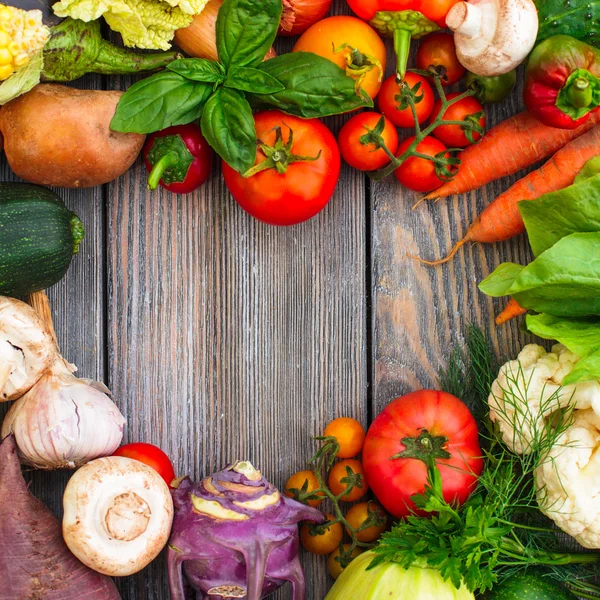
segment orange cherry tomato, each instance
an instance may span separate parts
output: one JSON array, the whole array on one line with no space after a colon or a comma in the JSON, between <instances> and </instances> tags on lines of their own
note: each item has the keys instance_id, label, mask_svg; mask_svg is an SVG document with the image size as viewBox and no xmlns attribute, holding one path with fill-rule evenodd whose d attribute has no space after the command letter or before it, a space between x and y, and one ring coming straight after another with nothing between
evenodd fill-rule
<instances>
[{"instance_id":1,"label":"orange cherry tomato","mask_svg":"<svg viewBox=\"0 0 600 600\"><path fill-rule=\"evenodd\" d=\"M356 76L362 76L361 86L371 98L375 98L380 89L386 65L386 50L383 42L373 28L363 21L352 16L333 16L320 21L311 26L299 39L294 47L292 52L311 52L328 59L344 69L350 66L353 70L358 69L365 65L364 73Z\"/></svg>"},{"instance_id":2,"label":"orange cherry tomato","mask_svg":"<svg viewBox=\"0 0 600 600\"><path fill-rule=\"evenodd\" d=\"M303 546L306 550L314 554L321 555L329 554L335 551L339 546L343 538L343 527L339 522L333 524L328 527L323 534L313 536L310 532L310 522L304 522L300 529L300 539ZM326 514L328 521L332 521L336 518L331 514Z\"/></svg>"},{"instance_id":3,"label":"orange cherry tomato","mask_svg":"<svg viewBox=\"0 0 600 600\"><path fill-rule=\"evenodd\" d=\"M369 488L364 473L364 469L362 463L355 459L344 459L334 465L329 474L328 484L331 491L336 496L348 489L348 482L342 480L350 477L347 471L349 467L354 474L362 475L362 485L357 485L352 488L349 493L341 497L341 501L350 502L355 502L364 496L367 492Z\"/></svg>"},{"instance_id":4,"label":"orange cherry tomato","mask_svg":"<svg viewBox=\"0 0 600 600\"><path fill-rule=\"evenodd\" d=\"M414 191L421 192L427 192L437 188L443 184L443 180L438 177L435 166L433 161L418 157L410 157L401 164L394 172L396 179L404 186ZM427 136L417 147L417 152L434 157L447 149L443 143L431 136ZM413 136L403 141L399 146L396 155L399 156L408 148L415 138Z\"/></svg>"},{"instance_id":5,"label":"orange cherry tomato","mask_svg":"<svg viewBox=\"0 0 600 600\"><path fill-rule=\"evenodd\" d=\"M362 530L356 533L358 541L367 543L377 540L385 530L387 525L387 516L383 508L376 503L372 502L361 502L351 507L346 514L346 519L352 528L358 530L369 517L369 511L381 517L384 522L380 525L373 525Z\"/></svg>"},{"instance_id":6,"label":"orange cherry tomato","mask_svg":"<svg viewBox=\"0 0 600 600\"><path fill-rule=\"evenodd\" d=\"M307 486L305 491L310 492L316 490L320 487L317 478L313 472L309 470L303 470L292 475L287 481L284 488L285 495L291 498L295 496L287 490L294 489L302 490L306 483ZM316 499L307 501L307 504L313 507L319 506L323 500L319 499ZM325 495L321 493L320 495Z\"/></svg>"},{"instance_id":7,"label":"orange cherry tomato","mask_svg":"<svg viewBox=\"0 0 600 600\"><path fill-rule=\"evenodd\" d=\"M396 74L385 79L378 97L379 110L397 127L408 128L414 128L415 122L410 105L403 106L400 99L401 90L396 80ZM411 89L415 90L416 101L415 108L419 124L424 123L431 115L435 102L435 96L431 86L425 77L415 73L407 72L404 81ZM415 89L418 84L420 88Z\"/></svg>"},{"instance_id":8,"label":"orange cherry tomato","mask_svg":"<svg viewBox=\"0 0 600 600\"><path fill-rule=\"evenodd\" d=\"M340 556L340 552L339 547L329 556L327 564L329 573L334 580L338 578L344 569L341 565L336 559ZM360 555L363 551L360 547L355 547L351 554L352 559L353 559ZM349 550L352 544L342 544L345 551Z\"/></svg>"},{"instance_id":9,"label":"orange cherry tomato","mask_svg":"<svg viewBox=\"0 0 600 600\"><path fill-rule=\"evenodd\" d=\"M449 107L444 114L443 120L448 121L464 121L470 116L482 113L478 121L479 125L485 129L486 121L483 106L478 100L473 97L465 97ZM434 130L432 135L448 146L454 148L467 146L478 141L481 136L478 132L472 132L472 140L469 139L460 125L441 125ZM438 101L434 109L432 119L436 118L441 108L441 101ZM448 94L447 98L450 100L461 94L456 93Z\"/></svg>"},{"instance_id":10,"label":"orange cherry tomato","mask_svg":"<svg viewBox=\"0 0 600 600\"><path fill-rule=\"evenodd\" d=\"M359 454L362 449L366 435L365 428L355 419L347 417L341 417L334 420L328 424L324 432L324 437L335 437L340 447L338 454L338 458L351 458Z\"/></svg>"},{"instance_id":11,"label":"orange cherry tomato","mask_svg":"<svg viewBox=\"0 0 600 600\"><path fill-rule=\"evenodd\" d=\"M434 33L425 37L421 42L418 49L416 57L416 64L418 69L423 70L427 70L429 66L441 66L445 67L445 77L441 80L443 86L450 86L457 82L465 76L466 70L458 60L453 35L448 33Z\"/></svg>"}]
</instances>

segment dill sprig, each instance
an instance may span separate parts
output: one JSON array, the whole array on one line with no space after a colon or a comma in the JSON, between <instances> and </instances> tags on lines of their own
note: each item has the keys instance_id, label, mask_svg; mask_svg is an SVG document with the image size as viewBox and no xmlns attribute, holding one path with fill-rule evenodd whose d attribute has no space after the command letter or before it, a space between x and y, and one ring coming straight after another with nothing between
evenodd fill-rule
<instances>
[{"instance_id":1,"label":"dill sprig","mask_svg":"<svg viewBox=\"0 0 600 600\"><path fill-rule=\"evenodd\" d=\"M584 579L585 566L600 561L600 553L574 553L561 551L558 532L539 511L536 495L544 490L535 490L534 473L547 458L549 451L573 422L573 408L569 402L561 401L559 389L542 401L539 408L529 409L527 399L531 381L520 368L508 373L498 406L499 418L513 424L518 437L521 430L526 431L525 438L518 440L527 452L517 455L505 445L496 425L489 420L487 403L499 366L486 337L478 328L471 326L467 334L466 352L454 351L450 356L447 367L439 379L442 389L464 399L479 420L485 459L485 468L473 493L463 505L455 506L444 501L440 471L433 465L428 470L428 482L422 495L414 496L415 505L422 511L429 514L429 519L414 514L399 522L380 539L372 566L389 561L396 562L407 568L414 564L437 569L458 588L463 582L472 592L484 592L492 588L494 584L520 569L537 566L547 567L549 575L568 583L580 597L593 598L600 588ZM544 418L549 406L562 406L551 419Z\"/></svg>"}]
</instances>

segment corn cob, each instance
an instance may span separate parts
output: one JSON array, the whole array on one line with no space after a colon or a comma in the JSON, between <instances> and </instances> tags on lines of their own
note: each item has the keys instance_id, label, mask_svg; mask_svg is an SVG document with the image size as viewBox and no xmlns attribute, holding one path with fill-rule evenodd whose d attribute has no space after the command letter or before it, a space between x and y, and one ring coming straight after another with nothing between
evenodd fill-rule
<instances>
[{"instance_id":1,"label":"corn cob","mask_svg":"<svg viewBox=\"0 0 600 600\"><path fill-rule=\"evenodd\" d=\"M11 6L0 4L0 81L6 80L15 72L29 63L32 57L42 50L49 38L50 30L42 22L42 13L38 10L27 11Z\"/></svg>"}]
</instances>

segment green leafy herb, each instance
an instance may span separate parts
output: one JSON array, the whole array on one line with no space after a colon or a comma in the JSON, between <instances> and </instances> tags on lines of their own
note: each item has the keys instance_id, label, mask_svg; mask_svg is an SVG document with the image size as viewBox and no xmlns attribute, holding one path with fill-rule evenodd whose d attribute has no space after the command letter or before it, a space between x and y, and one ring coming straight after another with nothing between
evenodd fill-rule
<instances>
[{"instance_id":1,"label":"green leafy herb","mask_svg":"<svg viewBox=\"0 0 600 600\"><path fill-rule=\"evenodd\" d=\"M546 459L549 450L572 423L572 411L565 410L558 413L551 424L541 419L544 424L527 443L532 452L524 455L515 454L505 446L488 419L484 428L487 444L485 452L486 467L479 479L477 488L465 504L459 507L448 503L444 498L439 470L434 466L430 467L428 482L423 494L413 498L418 508L429 514L429 518L413 515L395 525L390 532L384 533L379 544L373 551L378 555L371 566L390 561L396 562L407 568L412 565L426 566L437 569L458 588L463 583L473 592L484 592L517 569L542 565L558 572L564 581L571 582L580 572L580 565L600 562L600 554L580 553L567 553L560 551L560 534L546 523L538 509L533 474ZM450 383L452 393L461 392L457 383L464 385L461 396L470 397L485 407L497 366L484 334L472 327L468 334L468 356L454 353L441 380ZM503 392L504 401L520 398L528 392L528 380L520 369L507 383L509 389ZM584 584L589 588L600 589L592 584Z\"/></svg>"},{"instance_id":2,"label":"green leafy herb","mask_svg":"<svg viewBox=\"0 0 600 600\"><path fill-rule=\"evenodd\" d=\"M540 42L553 35L566 34L595 46L600 46L600 0L536 0L536 5L538 9L539 25L537 42Z\"/></svg>"},{"instance_id":3,"label":"green leafy herb","mask_svg":"<svg viewBox=\"0 0 600 600\"><path fill-rule=\"evenodd\" d=\"M113 130L123 132L151 133L172 125L188 123L201 118L201 127L208 142L225 161L238 171L245 172L255 164L257 143L250 100L254 106L261 104L303 117L319 117L347 112L365 106L372 106L372 100L361 90L357 91L357 82L329 60L310 53L285 55L262 63L277 34L282 12L282 0L225 0L219 11L216 27L217 46L220 62L194 58L176 60L168 65L168 69L131 86L121 98L111 124Z\"/></svg>"}]
</instances>

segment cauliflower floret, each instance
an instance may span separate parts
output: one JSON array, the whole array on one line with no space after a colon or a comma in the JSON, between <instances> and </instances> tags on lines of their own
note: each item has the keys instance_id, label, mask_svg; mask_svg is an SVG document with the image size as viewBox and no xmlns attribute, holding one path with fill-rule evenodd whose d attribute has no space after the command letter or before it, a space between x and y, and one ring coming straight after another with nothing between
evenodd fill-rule
<instances>
[{"instance_id":1,"label":"cauliflower floret","mask_svg":"<svg viewBox=\"0 0 600 600\"><path fill-rule=\"evenodd\" d=\"M600 415L589 409L575 412L574 422L559 438L535 474L538 503L542 511L560 527L563 531L572 536L584 547L592 549L600 549Z\"/></svg>"},{"instance_id":2,"label":"cauliflower floret","mask_svg":"<svg viewBox=\"0 0 600 600\"><path fill-rule=\"evenodd\" d=\"M578 409L592 409L600 416L600 381L590 381L561 387L562 381L574 368L579 358L561 344L555 344L549 354L542 346L531 344L524 347L516 359L503 365L496 380L494 381L488 401L491 420L498 424L503 440L509 448L520 454L527 454L533 451L539 433L543 431L546 419L558 409L568 405Z\"/></svg>"}]
</instances>

